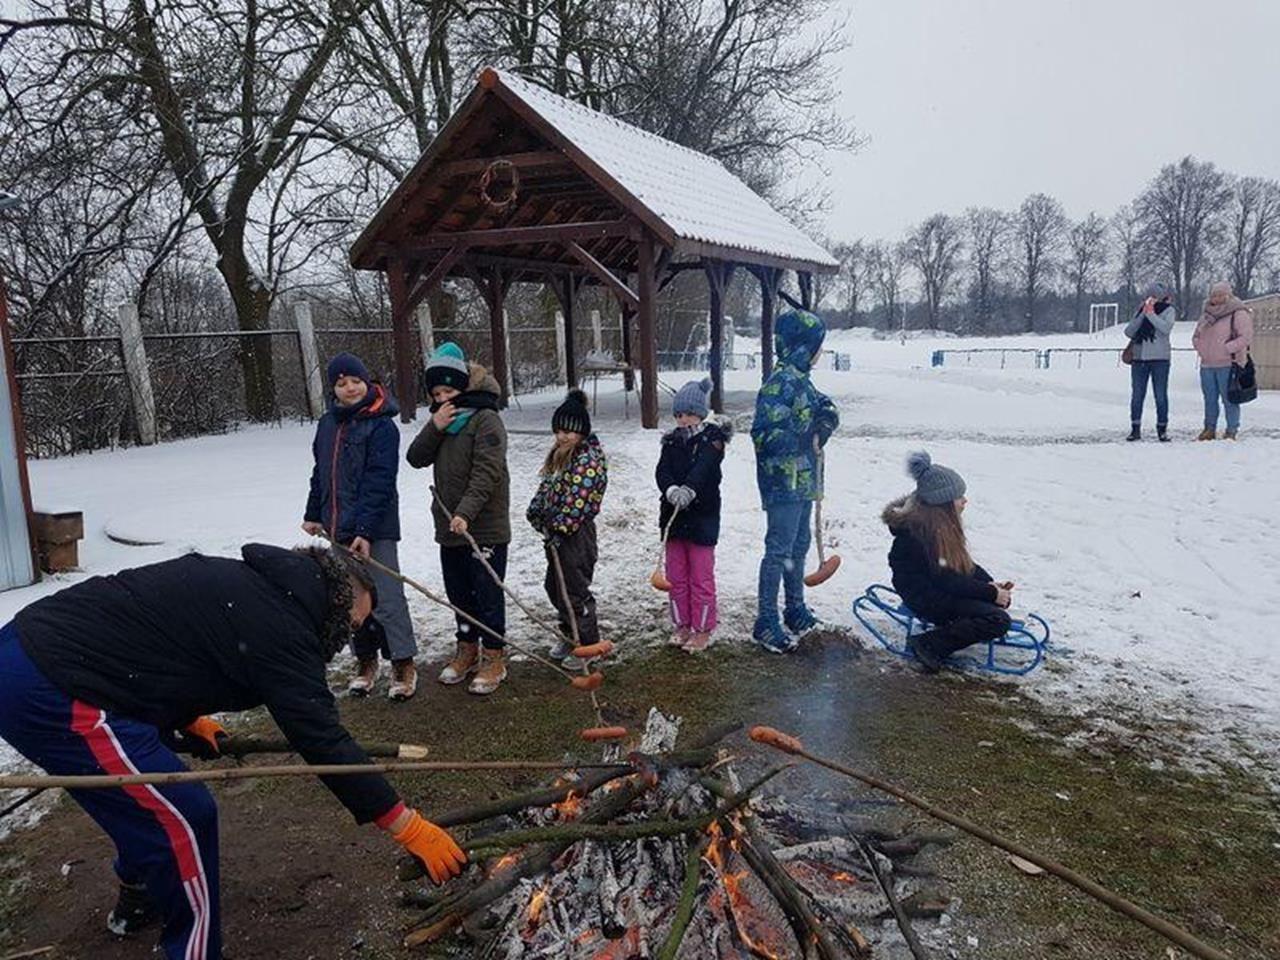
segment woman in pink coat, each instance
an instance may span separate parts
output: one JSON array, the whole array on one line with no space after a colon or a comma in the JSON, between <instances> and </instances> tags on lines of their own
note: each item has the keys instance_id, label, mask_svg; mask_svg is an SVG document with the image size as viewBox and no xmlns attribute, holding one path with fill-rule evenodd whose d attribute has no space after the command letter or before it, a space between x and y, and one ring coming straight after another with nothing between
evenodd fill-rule
<instances>
[{"instance_id":1,"label":"woman in pink coat","mask_svg":"<svg viewBox=\"0 0 1280 960\"><path fill-rule=\"evenodd\" d=\"M1253 337L1253 323L1251 311L1233 293L1230 283L1219 282L1212 285L1193 336L1193 344L1200 357L1200 379L1205 405L1204 430L1198 435L1197 440L1212 440L1216 438L1220 399L1225 410L1226 424L1224 439L1236 440L1240 421L1240 405L1229 402L1227 396L1232 362L1243 364Z\"/></svg>"}]
</instances>

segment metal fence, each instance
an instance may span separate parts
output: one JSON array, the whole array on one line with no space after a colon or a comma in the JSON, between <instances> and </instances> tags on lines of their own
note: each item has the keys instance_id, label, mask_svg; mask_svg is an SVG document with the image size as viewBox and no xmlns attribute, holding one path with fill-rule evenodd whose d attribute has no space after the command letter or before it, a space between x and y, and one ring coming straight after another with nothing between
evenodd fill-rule
<instances>
[{"instance_id":1,"label":"metal fence","mask_svg":"<svg viewBox=\"0 0 1280 960\"><path fill-rule=\"evenodd\" d=\"M934 350L931 355L931 367L944 367L950 358L959 358L965 366L995 367L1005 369L1011 357L1017 361L1031 360L1034 369L1050 369L1055 364L1055 357L1074 358L1077 370L1083 368L1088 357L1091 366L1097 366L1091 361L1105 358L1107 365L1121 366L1121 350L1112 347L1055 347L1046 349L1030 348L979 348ZM1175 348L1171 351L1186 353L1194 352L1193 348ZM1064 361L1058 360L1056 368L1061 368Z\"/></svg>"}]
</instances>

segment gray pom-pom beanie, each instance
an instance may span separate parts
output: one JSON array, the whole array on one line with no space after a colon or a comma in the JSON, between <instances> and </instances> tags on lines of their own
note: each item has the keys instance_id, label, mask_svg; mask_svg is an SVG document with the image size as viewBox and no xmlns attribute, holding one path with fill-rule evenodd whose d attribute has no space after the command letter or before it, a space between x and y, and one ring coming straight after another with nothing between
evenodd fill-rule
<instances>
[{"instance_id":1,"label":"gray pom-pom beanie","mask_svg":"<svg viewBox=\"0 0 1280 960\"><path fill-rule=\"evenodd\" d=\"M699 381L690 381L684 384L675 395L672 408L673 415L692 414L705 419L709 412L709 397L712 387L712 381L708 376Z\"/></svg>"},{"instance_id":2,"label":"gray pom-pom beanie","mask_svg":"<svg viewBox=\"0 0 1280 960\"><path fill-rule=\"evenodd\" d=\"M917 451L910 454L907 461L907 471L916 481L916 498L924 503L937 506L959 499L965 494L966 486L964 479L955 471L947 467L933 463L929 454L924 451Z\"/></svg>"}]
</instances>

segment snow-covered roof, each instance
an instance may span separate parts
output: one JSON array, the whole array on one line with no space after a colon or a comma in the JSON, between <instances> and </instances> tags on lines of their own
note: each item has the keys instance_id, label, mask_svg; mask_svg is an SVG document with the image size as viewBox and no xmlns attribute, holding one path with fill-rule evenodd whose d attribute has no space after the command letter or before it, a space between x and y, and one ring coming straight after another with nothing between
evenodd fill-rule
<instances>
[{"instance_id":1,"label":"snow-covered roof","mask_svg":"<svg viewBox=\"0 0 1280 960\"><path fill-rule=\"evenodd\" d=\"M782 215L717 160L548 91L512 73L493 70L500 84L593 161L679 238L833 268L839 264L832 256Z\"/></svg>"}]
</instances>

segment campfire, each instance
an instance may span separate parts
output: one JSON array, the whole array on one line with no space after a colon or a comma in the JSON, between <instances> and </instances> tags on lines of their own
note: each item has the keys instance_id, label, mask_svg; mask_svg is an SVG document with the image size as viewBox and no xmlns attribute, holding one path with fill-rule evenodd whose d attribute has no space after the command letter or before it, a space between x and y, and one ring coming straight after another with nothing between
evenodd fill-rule
<instances>
[{"instance_id":1,"label":"campfire","mask_svg":"<svg viewBox=\"0 0 1280 960\"><path fill-rule=\"evenodd\" d=\"M741 958L853 958L904 956L904 941L920 957L919 937L946 936L935 928L948 903L932 873L912 860L925 846L950 842L945 835L905 835L884 825L882 802L786 795L776 767L748 782L719 744L737 727L717 728L684 748L676 749L677 724L654 709L637 748L624 763L562 778L545 788L437 817L467 850L475 866L441 890L405 891L401 903L420 912L405 934L406 946L420 946L452 935L470 939L476 957L495 960L554 958L590 960ZM402 864L402 879L419 875L417 863ZM620 760L618 746L606 747L606 762ZM882 811L880 821L867 816L867 809Z\"/></svg>"}]
</instances>

